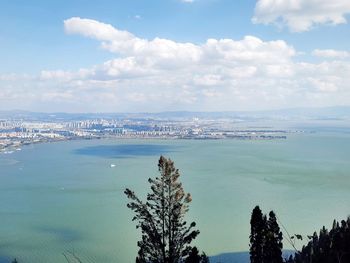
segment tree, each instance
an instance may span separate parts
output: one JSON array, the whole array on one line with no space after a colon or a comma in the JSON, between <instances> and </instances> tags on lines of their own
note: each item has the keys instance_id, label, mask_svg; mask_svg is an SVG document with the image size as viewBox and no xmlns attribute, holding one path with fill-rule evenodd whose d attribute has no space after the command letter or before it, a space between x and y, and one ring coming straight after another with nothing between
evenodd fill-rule
<instances>
[{"instance_id":1,"label":"tree","mask_svg":"<svg viewBox=\"0 0 350 263\"><path fill-rule=\"evenodd\" d=\"M312 236L308 236L309 242L302 248L301 252L295 254L294 258L292 262L299 263L341 263L350 262L350 216L347 221L343 220L340 223L334 220L332 226L332 228L329 232L324 226L320 229L319 236L316 231Z\"/></svg>"},{"instance_id":2,"label":"tree","mask_svg":"<svg viewBox=\"0 0 350 263\"><path fill-rule=\"evenodd\" d=\"M178 169L175 168L173 161L161 156L158 163L158 169L161 176L148 180L151 186L151 192L148 193L146 202L141 201L134 192L127 188L124 192L131 201L127 205L135 214L133 221L137 221L136 227L141 229L141 239L137 244L139 248L137 262L168 263L177 263L188 257L192 249L190 244L199 234L199 230L194 230L195 222L189 224L183 219L188 210L188 206L192 199L190 194L186 194L183 189L182 185L178 180L180 175Z\"/></svg>"},{"instance_id":3,"label":"tree","mask_svg":"<svg viewBox=\"0 0 350 263\"><path fill-rule=\"evenodd\" d=\"M251 224L250 247L250 257L251 263L283 263L282 250L283 246L282 241L283 237L279 227L275 213L272 211L270 211L268 220L259 207L260 206L256 206L253 210L250 223Z\"/></svg>"},{"instance_id":4,"label":"tree","mask_svg":"<svg viewBox=\"0 0 350 263\"><path fill-rule=\"evenodd\" d=\"M207 253L202 252L201 259L201 263L210 263L209 257L205 254Z\"/></svg>"},{"instance_id":5,"label":"tree","mask_svg":"<svg viewBox=\"0 0 350 263\"><path fill-rule=\"evenodd\" d=\"M191 250L190 254L189 255L185 260L185 263L200 263L201 261L201 255L200 257L199 252L197 248L198 247L193 247Z\"/></svg>"},{"instance_id":6,"label":"tree","mask_svg":"<svg viewBox=\"0 0 350 263\"><path fill-rule=\"evenodd\" d=\"M265 243L265 246L263 250L263 262L276 263L282 263L283 261L282 254L282 250L283 246L282 241L283 237L278 224L277 221L275 213L272 211L270 211L268 220L266 223L265 240L264 245Z\"/></svg>"},{"instance_id":7,"label":"tree","mask_svg":"<svg viewBox=\"0 0 350 263\"><path fill-rule=\"evenodd\" d=\"M257 206L253 209L250 224L251 224L250 245L250 257L251 263L262 263L263 261L263 249L264 243L265 229L266 221L259 206Z\"/></svg>"},{"instance_id":8,"label":"tree","mask_svg":"<svg viewBox=\"0 0 350 263\"><path fill-rule=\"evenodd\" d=\"M199 251L198 251L197 247L193 247L188 257L186 258L184 263L208 263L210 262L209 259L203 251L201 255L199 255Z\"/></svg>"}]
</instances>

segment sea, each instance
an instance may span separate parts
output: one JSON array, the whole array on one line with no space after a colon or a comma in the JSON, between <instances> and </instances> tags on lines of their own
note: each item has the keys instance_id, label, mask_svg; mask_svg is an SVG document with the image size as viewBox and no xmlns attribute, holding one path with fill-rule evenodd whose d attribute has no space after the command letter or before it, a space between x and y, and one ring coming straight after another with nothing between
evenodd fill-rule
<instances>
[{"instance_id":1,"label":"sea","mask_svg":"<svg viewBox=\"0 0 350 263\"><path fill-rule=\"evenodd\" d=\"M81 140L29 145L11 154L0 154L0 263L9 262L15 258L21 263L49 263L82 262L106 263L113 262L130 263L135 261L140 233L132 219L133 213L126 206L128 201L123 192L127 188L134 190L141 199L145 199L149 187L148 178L158 176L157 164L160 154L171 158L180 172L180 179L186 192L191 193L193 199L186 217L187 222L195 221L200 232L194 244L208 255L217 257L249 251L250 218L252 209L258 204L265 214L272 210L277 214L279 223L284 235L284 249L292 249L285 236L296 234L309 235L323 226L331 227L333 219L341 220L350 215L350 133L348 129L287 134L287 139L273 140L194 140L128 139ZM298 249L305 244L305 240L294 243Z\"/></svg>"}]
</instances>

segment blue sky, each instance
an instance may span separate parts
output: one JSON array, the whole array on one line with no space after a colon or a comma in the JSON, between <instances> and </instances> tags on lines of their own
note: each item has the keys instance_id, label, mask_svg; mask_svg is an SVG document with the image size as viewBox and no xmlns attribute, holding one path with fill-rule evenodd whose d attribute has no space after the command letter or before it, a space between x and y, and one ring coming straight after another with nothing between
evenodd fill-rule
<instances>
[{"instance_id":1,"label":"blue sky","mask_svg":"<svg viewBox=\"0 0 350 263\"><path fill-rule=\"evenodd\" d=\"M304 106L316 106L349 105L350 45L350 5L347 0L335 0L331 2L323 0L300 0L294 1L256 0L196 0L192 1L170 0L86 1L80 0L58 1L34 1L3 0L0 4L0 110L20 108L38 111L66 111L70 112L105 111L221 110L254 110ZM101 37L97 32L105 30L109 26L114 28L108 31L110 35ZM128 31L128 38L118 37L116 31ZM209 43L207 39L216 39L216 43ZM142 46L142 50L135 50L135 46ZM130 44L121 47L125 41ZM153 41L159 39L167 41Z\"/></svg>"}]
</instances>

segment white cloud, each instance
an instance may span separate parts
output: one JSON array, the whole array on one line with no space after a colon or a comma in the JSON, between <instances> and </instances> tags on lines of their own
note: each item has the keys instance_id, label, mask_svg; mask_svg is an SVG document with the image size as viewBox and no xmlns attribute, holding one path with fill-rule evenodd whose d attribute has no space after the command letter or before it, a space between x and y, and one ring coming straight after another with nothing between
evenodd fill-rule
<instances>
[{"instance_id":1,"label":"white cloud","mask_svg":"<svg viewBox=\"0 0 350 263\"><path fill-rule=\"evenodd\" d=\"M309 81L312 86L317 90L319 90L323 92L334 92L338 91L338 87L333 80L330 81L317 79L313 78L309 78Z\"/></svg>"},{"instance_id":2,"label":"white cloud","mask_svg":"<svg viewBox=\"0 0 350 263\"><path fill-rule=\"evenodd\" d=\"M202 44L182 43L162 38L146 39L140 38L131 33L94 20L77 18L71 18L64 21L65 31L69 34L76 34L97 40L103 48L115 55L116 57L93 67L75 71L53 70L44 70L36 77L24 78L16 75L0 76L0 98L9 98L2 103L2 107L8 107L11 103L35 110L40 104L41 110L90 111L146 111L183 110L251 110L303 106L327 106L331 103L345 105L350 103L350 62L339 55L332 55L334 59L315 63L300 62L302 57L295 58L300 54L292 46L282 40L266 41L253 36L247 36L240 40L228 39L209 39ZM324 50L314 51L315 55L325 54Z\"/></svg>"},{"instance_id":3,"label":"white cloud","mask_svg":"<svg viewBox=\"0 0 350 263\"><path fill-rule=\"evenodd\" d=\"M350 57L350 52L344 51L335 50L331 49L315 49L312 53L312 55L319 57L325 58L338 59L345 59Z\"/></svg>"},{"instance_id":4,"label":"white cloud","mask_svg":"<svg viewBox=\"0 0 350 263\"><path fill-rule=\"evenodd\" d=\"M186 3L192 3L196 0L180 0L181 2Z\"/></svg>"},{"instance_id":5,"label":"white cloud","mask_svg":"<svg viewBox=\"0 0 350 263\"><path fill-rule=\"evenodd\" d=\"M95 20L89 19L82 19L78 17L74 17L64 21L64 26L66 33L71 34L80 34L84 36L94 38L103 41L107 40L114 39L121 41L127 41L134 36L128 32L115 29L112 25L99 22Z\"/></svg>"},{"instance_id":6,"label":"white cloud","mask_svg":"<svg viewBox=\"0 0 350 263\"><path fill-rule=\"evenodd\" d=\"M292 32L298 32L307 31L318 25L324 24L335 25L347 23L346 14L350 14L350 1L346 0L268 0L258 0L255 7L255 12L252 21L253 23L268 24L274 24L280 27L286 25Z\"/></svg>"},{"instance_id":7,"label":"white cloud","mask_svg":"<svg viewBox=\"0 0 350 263\"><path fill-rule=\"evenodd\" d=\"M66 33L74 34L78 34L102 41L102 48L117 54L128 57L134 57L140 62L148 65L173 68L179 66L183 67L183 63L211 63L215 60L224 60L231 63L236 63L239 61L245 62L253 60L257 62L264 61L268 58L270 62L276 61L281 62L286 61L296 54L294 49L281 40L275 41L265 42L258 38L251 36L247 36L242 40L237 41L230 39L208 39L207 42L201 45L197 45L190 43L179 43L168 39L156 38L152 40L141 39L126 31L119 30L109 25L92 20L75 17L64 21Z\"/></svg>"}]
</instances>

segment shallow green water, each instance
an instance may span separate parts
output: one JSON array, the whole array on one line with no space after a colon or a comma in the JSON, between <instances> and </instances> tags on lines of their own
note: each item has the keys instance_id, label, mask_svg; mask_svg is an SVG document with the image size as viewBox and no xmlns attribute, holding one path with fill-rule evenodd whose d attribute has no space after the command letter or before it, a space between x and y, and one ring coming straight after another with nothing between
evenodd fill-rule
<instances>
[{"instance_id":1,"label":"shallow green water","mask_svg":"<svg viewBox=\"0 0 350 263\"><path fill-rule=\"evenodd\" d=\"M182 174L181 179L187 192L191 192L193 199L188 217L196 221L201 232L196 244L208 254L212 255L224 252L248 250L250 211L259 203L265 212L273 208L290 233L310 234L324 224L330 226L333 218L342 219L350 214L350 135L303 134L290 136L287 140L257 141L220 140L214 141L116 140L76 141L29 146L10 155L0 155L0 262L16 256L22 262L34 263L47 262L66 262L62 252L73 251L85 262L134 262L138 233L131 221L132 215L126 207L126 199L123 193L125 187L132 188L142 196L148 191L147 178L157 175L157 161L161 153L172 158Z\"/></svg>"}]
</instances>

